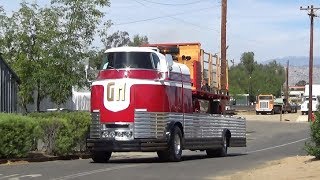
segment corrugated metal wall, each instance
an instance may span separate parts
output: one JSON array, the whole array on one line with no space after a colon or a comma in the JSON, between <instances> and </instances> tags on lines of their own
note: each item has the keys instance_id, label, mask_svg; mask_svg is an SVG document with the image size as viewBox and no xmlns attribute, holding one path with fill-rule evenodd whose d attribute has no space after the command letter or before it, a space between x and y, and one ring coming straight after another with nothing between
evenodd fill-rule
<instances>
[{"instance_id":1,"label":"corrugated metal wall","mask_svg":"<svg viewBox=\"0 0 320 180\"><path fill-rule=\"evenodd\" d=\"M0 112L6 112L8 113L17 112L18 96L17 98L18 88L18 78L14 73L4 61L0 55Z\"/></svg>"}]
</instances>

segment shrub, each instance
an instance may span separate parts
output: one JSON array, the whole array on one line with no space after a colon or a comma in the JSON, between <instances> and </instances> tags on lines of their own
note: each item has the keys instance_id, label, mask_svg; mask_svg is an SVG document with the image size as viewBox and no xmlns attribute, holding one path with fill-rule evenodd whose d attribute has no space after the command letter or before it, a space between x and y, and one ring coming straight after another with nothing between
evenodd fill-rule
<instances>
[{"instance_id":1,"label":"shrub","mask_svg":"<svg viewBox=\"0 0 320 180\"><path fill-rule=\"evenodd\" d=\"M320 116L319 112L317 112L315 113L316 117L314 122L311 122L310 126L311 132L311 142L306 143L306 147L305 148L308 154L314 156L315 156L316 159L320 159Z\"/></svg>"},{"instance_id":2,"label":"shrub","mask_svg":"<svg viewBox=\"0 0 320 180\"><path fill-rule=\"evenodd\" d=\"M1 113L0 116L0 158L7 158L26 157L29 152L35 147L37 139L39 136L39 130L38 125L33 118L20 115L12 114L7 114Z\"/></svg>"},{"instance_id":3,"label":"shrub","mask_svg":"<svg viewBox=\"0 0 320 180\"><path fill-rule=\"evenodd\" d=\"M46 153L49 154L53 154L56 148L56 140L57 140L60 133L61 129L65 129L66 124L66 120L58 118L50 117L52 118L37 118L41 132L41 136L40 136L44 144L44 148Z\"/></svg>"},{"instance_id":4,"label":"shrub","mask_svg":"<svg viewBox=\"0 0 320 180\"><path fill-rule=\"evenodd\" d=\"M85 141L90 125L91 120L90 113L86 112L51 112L47 113L33 113L28 116L41 118L41 127L43 134L43 140L47 147L47 153L57 155L67 155L72 153L76 151L83 151L85 148Z\"/></svg>"}]
</instances>

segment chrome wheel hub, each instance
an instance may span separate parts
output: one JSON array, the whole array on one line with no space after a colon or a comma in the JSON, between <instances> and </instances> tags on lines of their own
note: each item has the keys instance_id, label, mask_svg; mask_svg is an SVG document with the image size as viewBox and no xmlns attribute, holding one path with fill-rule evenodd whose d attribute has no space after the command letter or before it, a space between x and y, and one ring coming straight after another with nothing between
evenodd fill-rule
<instances>
[{"instance_id":1,"label":"chrome wheel hub","mask_svg":"<svg viewBox=\"0 0 320 180\"><path fill-rule=\"evenodd\" d=\"M181 140L179 135L177 133L174 138L174 144L175 154L179 154L181 150Z\"/></svg>"}]
</instances>

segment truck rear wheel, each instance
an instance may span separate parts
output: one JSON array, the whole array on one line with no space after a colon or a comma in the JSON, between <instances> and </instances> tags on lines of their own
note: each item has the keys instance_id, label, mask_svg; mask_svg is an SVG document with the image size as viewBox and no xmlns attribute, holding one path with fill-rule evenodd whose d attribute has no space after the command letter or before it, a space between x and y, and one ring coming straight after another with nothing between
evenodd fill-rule
<instances>
[{"instance_id":1,"label":"truck rear wheel","mask_svg":"<svg viewBox=\"0 0 320 180\"><path fill-rule=\"evenodd\" d=\"M176 162L181 160L182 154L182 134L180 128L177 126L175 126L171 132L170 140L169 141L168 145L168 149L164 151L157 151L157 156L158 154L159 159L166 161L174 161Z\"/></svg>"},{"instance_id":2,"label":"truck rear wheel","mask_svg":"<svg viewBox=\"0 0 320 180\"><path fill-rule=\"evenodd\" d=\"M108 162L111 156L112 152L104 151L95 151L91 153L92 157L92 160L96 163L104 163Z\"/></svg>"},{"instance_id":3,"label":"truck rear wheel","mask_svg":"<svg viewBox=\"0 0 320 180\"><path fill-rule=\"evenodd\" d=\"M222 147L217 149L210 149L206 150L207 156L210 157L223 157L227 156L228 142L226 135L224 135L222 141Z\"/></svg>"}]
</instances>

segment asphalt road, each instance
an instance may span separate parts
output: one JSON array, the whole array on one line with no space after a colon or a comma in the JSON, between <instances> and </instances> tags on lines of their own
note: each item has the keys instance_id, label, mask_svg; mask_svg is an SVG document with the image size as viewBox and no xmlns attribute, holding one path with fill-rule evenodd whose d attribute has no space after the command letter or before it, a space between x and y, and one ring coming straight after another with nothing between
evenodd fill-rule
<instances>
[{"instance_id":1,"label":"asphalt road","mask_svg":"<svg viewBox=\"0 0 320 180\"><path fill-rule=\"evenodd\" d=\"M247 121L247 148L230 148L228 157L220 158L207 158L204 152L196 152L184 151L183 161L176 163L165 163L158 160L155 153L148 153L144 156L136 155L129 153L133 156L112 157L110 163L102 164L94 163L89 159L65 161L58 161L38 163L31 163L7 165L0 165L0 180L3 179L17 180L22 179L54 179L58 180L71 179L104 179L121 180L168 179L184 179L182 180L212 179L216 176L223 175L262 165L267 161L295 155L306 155L303 149L305 141L309 139L309 127L308 123L272 122L267 122Z\"/></svg>"}]
</instances>

